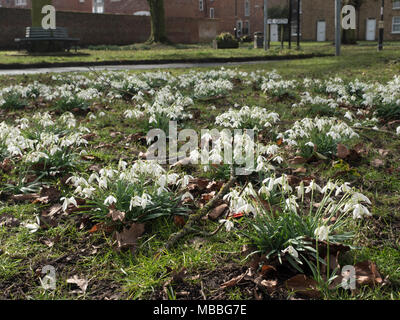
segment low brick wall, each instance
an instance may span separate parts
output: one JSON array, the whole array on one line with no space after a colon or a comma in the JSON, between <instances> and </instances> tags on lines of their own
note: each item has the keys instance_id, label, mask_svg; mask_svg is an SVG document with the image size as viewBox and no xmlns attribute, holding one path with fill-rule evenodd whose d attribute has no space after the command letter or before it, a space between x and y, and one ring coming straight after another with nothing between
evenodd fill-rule
<instances>
[{"instance_id":1,"label":"low brick wall","mask_svg":"<svg viewBox=\"0 0 400 320\"><path fill-rule=\"evenodd\" d=\"M80 46L95 45L124 45L143 42L147 40L150 34L150 18L144 16L101 14L57 11L56 22L57 26L68 28L69 36L81 39ZM218 29L218 22L207 19L199 18L184 18L172 17L166 19L167 34L170 40L175 43L194 43L211 41L216 36ZM14 39L24 37L26 27L31 25L30 10L20 9L0 8L0 28L1 32L0 41L0 49L7 49L15 48Z\"/></svg>"}]
</instances>

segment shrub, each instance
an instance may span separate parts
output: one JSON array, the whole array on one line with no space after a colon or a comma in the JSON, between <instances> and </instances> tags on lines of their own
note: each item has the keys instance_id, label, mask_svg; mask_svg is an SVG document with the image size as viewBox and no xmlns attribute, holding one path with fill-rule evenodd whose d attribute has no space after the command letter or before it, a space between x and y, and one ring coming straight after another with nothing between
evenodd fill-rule
<instances>
[{"instance_id":1,"label":"shrub","mask_svg":"<svg viewBox=\"0 0 400 320\"><path fill-rule=\"evenodd\" d=\"M385 120L399 120L400 118L400 104L399 106L396 102L392 102L390 103L383 103L376 105L376 115L381 118Z\"/></svg>"},{"instance_id":2,"label":"shrub","mask_svg":"<svg viewBox=\"0 0 400 320\"><path fill-rule=\"evenodd\" d=\"M111 218L109 214L111 209L117 210L124 213L124 218L119 222L143 222L156 219L164 216L183 215L187 215L188 210L185 206L181 205L181 199L178 188L179 185L183 185L183 181L179 175L170 172L166 172L161 166L154 162L146 161L138 161L132 167L128 167L122 160L119 165L118 170L110 168L104 168L100 170L99 174L93 174L89 177L75 176L70 179L76 189L73 195L87 199L87 204L91 209L89 212L93 219L100 222L111 222Z\"/></svg>"},{"instance_id":3,"label":"shrub","mask_svg":"<svg viewBox=\"0 0 400 320\"><path fill-rule=\"evenodd\" d=\"M28 103L22 96L21 93L15 92L10 92L7 94L3 95L3 100L4 100L0 107L3 109L8 110L12 110L21 109L25 107Z\"/></svg>"},{"instance_id":4,"label":"shrub","mask_svg":"<svg viewBox=\"0 0 400 320\"><path fill-rule=\"evenodd\" d=\"M74 111L85 111L89 109L90 107L90 102L82 98L76 97L77 96L74 96L70 97L63 97L59 100L57 101L56 105L56 109L60 110L61 112Z\"/></svg>"},{"instance_id":5,"label":"shrub","mask_svg":"<svg viewBox=\"0 0 400 320\"><path fill-rule=\"evenodd\" d=\"M372 204L368 198L349 187L348 183L342 184L329 182L322 188L313 181L307 186L302 183L294 190L289 184L287 177L284 175L278 178L272 176L263 181L261 187L257 192L250 183L241 194L238 190L234 190L224 198L230 200L230 206L233 212L244 214L243 222L248 227L243 229L239 228L239 232L245 235L257 253L266 254L267 259L277 259L282 263L283 256L294 268L300 271L303 264L317 258L316 249L310 244L314 239L318 241L328 241L332 243L343 243L353 237L353 233L345 231L352 222L349 216L353 214L353 219L359 219L371 215L365 204Z\"/></svg>"},{"instance_id":6,"label":"shrub","mask_svg":"<svg viewBox=\"0 0 400 320\"><path fill-rule=\"evenodd\" d=\"M239 46L239 42L232 34L228 33L221 33L221 34L216 37L216 38L218 49L234 48L238 48Z\"/></svg>"},{"instance_id":7,"label":"shrub","mask_svg":"<svg viewBox=\"0 0 400 320\"><path fill-rule=\"evenodd\" d=\"M240 39L240 42L244 43L248 43L253 41L252 37L249 35L244 35L246 36L242 36Z\"/></svg>"}]
</instances>

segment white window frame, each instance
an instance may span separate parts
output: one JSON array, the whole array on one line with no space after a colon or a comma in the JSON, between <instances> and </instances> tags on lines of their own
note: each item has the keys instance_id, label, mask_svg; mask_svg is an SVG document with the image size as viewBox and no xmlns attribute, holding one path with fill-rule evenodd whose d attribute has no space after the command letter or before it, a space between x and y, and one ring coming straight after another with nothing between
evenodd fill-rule
<instances>
[{"instance_id":1,"label":"white window frame","mask_svg":"<svg viewBox=\"0 0 400 320\"><path fill-rule=\"evenodd\" d=\"M251 12L250 13L251 9L250 0L245 0L245 16L248 17L250 16Z\"/></svg>"},{"instance_id":2,"label":"white window frame","mask_svg":"<svg viewBox=\"0 0 400 320\"><path fill-rule=\"evenodd\" d=\"M204 11L204 0L199 0L199 11Z\"/></svg>"},{"instance_id":3,"label":"white window frame","mask_svg":"<svg viewBox=\"0 0 400 320\"><path fill-rule=\"evenodd\" d=\"M214 19L215 17L215 10L212 6L210 9L210 19Z\"/></svg>"},{"instance_id":4,"label":"white window frame","mask_svg":"<svg viewBox=\"0 0 400 320\"><path fill-rule=\"evenodd\" d=\"M243 21L241 20L237 20L236 22L237 36L240 37L243 35Z\"/></svg>"},{"instance_id":5,"label":"white window frame","mask_svg":"<svg viewBox=\"0 0 400 320\"><path fill-rule=\"evenodd\" d=\"M243 23L243 28L242 26L243 30L243 35L248 35L252 34L251 33L250 28L250 22L249 20L245 20ZM245 34L244 31L246 29L245 26L247 23L247 33Z\"/></svg>"},{"instance_id":6,"label":"white window frame","mask_svg":"<svg viewBox=\"0 0 400 320\"><path fill-rule=\"evenodd\" d=\"M27 4L27 0L15 0L15 6L26 6Z\"/></svg>"},{"instance_id":7,"label":"white window frame","mask_svg":"<svg viewBox=\"0 0 400 320\"><path fill-rule=\"evenodd\" d=\"M392 33L395 34L400 34L400 16L394 16L392 20ZM398 25L399 26L399 30L395 30L397 31L393 30L395 29L395 25ZM398 19L398 20L395 24L395 20Z\"/></svg>"},{"instance_id":8,"label":"white window frame","mask_svg":"<svg viewBox=\"0 0 400 320\"><path fill-rule=\"evenodd\" d=\"M105 1L103 0L93 0L93 5L92 12L95 13L104 13L104 11Z\"/></svg>"},{"instance_id":9,"label":"white window frame","mask_svg":"<svg viewBox=\"0 0 400 320\"><path fill-rule=\"evenodd\" d=\"M393 1L393 9L396 10L400 10L400 0L397 0Z\"/></svg>"}]
</instances>

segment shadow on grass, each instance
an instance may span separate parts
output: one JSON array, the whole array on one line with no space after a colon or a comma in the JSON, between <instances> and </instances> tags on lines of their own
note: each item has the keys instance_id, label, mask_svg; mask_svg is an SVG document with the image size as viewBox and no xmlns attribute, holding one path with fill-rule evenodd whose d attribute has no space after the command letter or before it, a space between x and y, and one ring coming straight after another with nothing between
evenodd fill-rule
<instances>
[{"instance_id":1,"label":"shadow on grass","mask_svg":"<svg viewBox=\"0 0 400 320\"><path fill-rule=\"evenodd\" d=\"M35 53L25 52L21 52L19 53L5 54L5 56L16 57L74 57L87 56L91 56L91 54L89 53L75 52L77 53L67 52L51 52Z\"/></svg>"}]
</instances>

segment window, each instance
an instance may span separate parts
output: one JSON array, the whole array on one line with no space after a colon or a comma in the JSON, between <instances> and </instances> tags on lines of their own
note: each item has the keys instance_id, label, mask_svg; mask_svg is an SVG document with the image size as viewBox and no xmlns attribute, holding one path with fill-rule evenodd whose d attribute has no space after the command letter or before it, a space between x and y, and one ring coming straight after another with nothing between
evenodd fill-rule
<instances>
[{"instance_id":1,"label":"window","mask_svg":"<svg viewBox=\"0 0 400 320\"><path fill-rule=\"evenodd\" d=\"M210 8L210 18L213 19L214 19L215 15L215 11L214 8Z\"/></svg>"},{"instance_id":2,"label":"window","mask_svg":"<svg viewBox=\"0 0 400 320\"><path fill-rule=\"evenodd\" d=\"M18 6L25 6L27 5L27 1L25 0L15 0L15 5Z\"/></svg>"},{"instance_id":3,"label":"window","mask_svg":"<svg viewBox=\"0 0 400 320\"><path fill-rule=\"evenodd\" d=\"M242 35L243 28L243 24L242 21L238 20L240 21L237 21L236 26L237 24L237 37L241 37Z\"/></svg>"},{"instance_id":4,"label":"window","mask_svg":"<svg viewBox=\"0 0 400 320\"><path fill-rule=\"evenodd\" d=\"M393 9L400 9L400 1L398 0L394 0L393 3Z\"/></svg>"},{"instance_id":5,"label":"window","mask_svg":"<svg viewBox=\"0 0 400 320\"><path fill-rule=\"evenodd\" d=\"M250 0L245 0L245 16L250 16Z\"/></svg>"},{"instance_id":6,"label":"window","mask_svg":"<svg viewBox=\"0 0 400 320\"><path fill-rule=\"evenodd\" d=\"M393 17L392 29L392 33L400 33L400 16L397 16Z\"/></svg>"},{"instance_id":7,"label":"window","mask_svg":"<svg viewBox=\"0 0 400 320\"><path fill-rule=\"evenodd\" d=\"M200 11L204 11L204 0L199 0L199 9Z\"/></svg>"},{"instance_id":8,"label":"window","mask_svg":"<svg viewBox=\"0 0 400 320\"><path fill-rule=\"evenodd\" d=\"M93 0L93 13L104 13L104 0Z\"/></svg>"},{"instance_id":9,"label":"window","mask_svg":"<svg viewBox=\"0 0 400 320\"><path fill-rule=\"evenodd\" d=\"M245 21L244 23L243 32L244 35L249 35L250 33L250 25L249 21Z\"/></svg>"}]
</instances>

